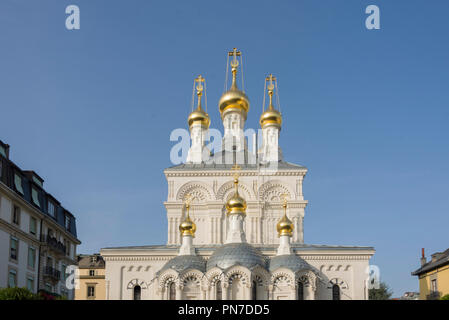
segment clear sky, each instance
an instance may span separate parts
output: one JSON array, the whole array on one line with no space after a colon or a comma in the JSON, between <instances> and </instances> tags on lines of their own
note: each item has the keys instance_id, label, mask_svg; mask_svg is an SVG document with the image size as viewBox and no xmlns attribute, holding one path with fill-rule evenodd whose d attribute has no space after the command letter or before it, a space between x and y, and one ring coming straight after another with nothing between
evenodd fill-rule
<instances>
[{"instance_id":1,"label":"clear sky","mask_svg":"<svg viewBox=\"0 0 449 320\"><path fill-rule=\"evenodd\" d=\"M304 184L304 195L309 202L305 219L305 243L317 244L375 246L376 253L371 263L379 266L382 280L392 286L396 297L407 291L418 290L418 280L409 274L419 267L420 248L425 247L427 254L448 249L449 201L449 133L448 126L449 42L448 1L323 0L293 1L161 1L45 0L35 1L1 0L0 5L0 139L11 145L11 159L23 169L32 169L45 179L45 188L76 216L81 253L94 253L107 246L162 244L166 241L166 221L163 203L168 193L163 169L171 165L169 153L174 143L169 141L170 132L176 128L186 128L192 93L192 79L201 73L207 80L208 105L213 127L222 130L217 104L223 91L227 50L237 46L244 54L245 89L252 103L246 127L257 128L262 104L264 76L271 72L277 76L284 122L280 142L286 160L309 168ZM81 29L70 31L65 28L65 7L71 4L79 5L81 13ZM367 30L365 8L370 4L377 4L381 11L381 30Z\"/></svg>"}]
</instances>

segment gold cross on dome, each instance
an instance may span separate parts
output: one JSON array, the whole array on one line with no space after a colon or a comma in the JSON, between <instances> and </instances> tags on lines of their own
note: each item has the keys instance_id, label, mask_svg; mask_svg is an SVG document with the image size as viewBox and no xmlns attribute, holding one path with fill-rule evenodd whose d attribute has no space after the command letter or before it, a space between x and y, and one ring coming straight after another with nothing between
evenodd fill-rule
<instances>
[{"instance_id":1,"label":"gold cross on dome","mask_svg":"<svg viewBox=\"0 0 449 320\"><path fill-rule=\"evenodd\" d=\"M282 200L284 205L287 204L288 194L289 193L284 193L280 195L281 199Z\"/></svg>"},{"instance_id":2,"label":"gold cross on dome","mask_svg":"<svg viewBox=\"0 0 449 320\"><path fill-rule=\"evenodd\" d=\"M232 170L236 173L234 173L234 178L237 179L238 179L239 175L238 170L242 169L241 168L239 165L235 164L231 169Z\"/></svg>"},{"instance_id":3,"label":"gold cross on dome","mask_svg":"<svg viewBox=\"0 0 449 320\"><path fill-rule=\"evenodd\" d=\"M233 60L231 61L231 65L234 69L235 68L238 66L237 56L241 56L241 52L236 49L238 48L234 48L233 51L228 52L229 57L230 56L233 56Z\"/></svg>"},{"instance_id":4,"label":"gold cross on dome","mask_svg":"<svg viewBox=\"0 0 449 320\"><path fill-rule=\"evenodd\" d=\"M269 91L273 91L274 87L273 81L276 81L276 77L274 77L271 73L267 78L266 76L266 81L269 81L269 83L267 87Z\"/></svg>"},{"instance_id":5,"label":"gold cross on dome","mask_svg":"<svg viewBox=\"0 0 449 320\"><path fill-rule=\"evenodd\" d=\"M192 200L192 195L190 194L186 194L185 198L185 202L186 206L190 206L190 204Z\"/></svg>"},{"instance_id":6,"label":"gold cross on dome","mask_svg":"<svg viewBox=\"0 0 449 320\"><path fill-rule=\"evenodd\" d=\"M198 83L196 87L196 90L197 88L198 92L202 92L203 88L202 82L203 83L205 81L205 77L204 79L200 74L194 81Z\"/></svg>"}]
</instances>

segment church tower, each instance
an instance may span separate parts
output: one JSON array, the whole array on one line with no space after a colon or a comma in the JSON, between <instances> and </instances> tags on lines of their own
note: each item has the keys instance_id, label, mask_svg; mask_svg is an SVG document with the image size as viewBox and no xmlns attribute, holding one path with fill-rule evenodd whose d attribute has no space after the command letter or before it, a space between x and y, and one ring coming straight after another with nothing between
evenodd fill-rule
<instances>
[{"instance_id":1,"label":"church tower","mask_svg":"<svg viewBox=\"0 0 449 320\"><path fill-rule=\"evenodd\" d=\"M230 89L225 92L219 101L219 109L223 123L224 131L224 136L222 144L224 150L229 151L234 151L239 152L245 150L244 126L249 108L249 100L244 91L240 90L237 85L237 74L239 65L240 65L238 57L240 57L241 62L242 53L235 48L228 54L227 71L229 66L229 57L232 57L230 63L232 75L232 81ZM226 75L226 90L228 80ZM242 83L243 81L243 74L242 76Z\"/></svg>"},{"instance_id":2,"label":"church tower","mask_svg":"<svg viewBox=\"0 0 449 320\"><path fill-rule=\"evenodd\" d=\"M265 79L265 87L266 87L269 99L269 104L267 110L263 112L260 118L260 123L262 130L262 137L263 137L261 150L259 150L260 160L263 163L278 162L282 158L280 149L278 145L279 138L282 122L282 117L280 112L273 107L273 100L274 88L277 92L277 79L271 74Z\"/></svg>"}]
</instances>

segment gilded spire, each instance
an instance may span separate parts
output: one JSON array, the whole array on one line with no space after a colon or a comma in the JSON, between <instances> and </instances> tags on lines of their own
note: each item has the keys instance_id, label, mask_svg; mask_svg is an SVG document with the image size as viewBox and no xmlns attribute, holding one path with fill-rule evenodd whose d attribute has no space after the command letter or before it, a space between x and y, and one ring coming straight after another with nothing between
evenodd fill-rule
<instances>
[{"instance_id":1,"label":"gilded spire","mask_svg":"<svg viewBox=\"0 0 449 320\"><path fill-rule=\"evenodd\" d=\"M240 214L244 216L246 215L246 211L247 205L245 199L240 196L238 192L239 175L238 170L242 169L238 165L234 165L231 169L235 171L234 176L234 195L228 200L226 204L227 214L229 215L236 214Z\"/></svg>"},{"instance_id":2,"label":"gilded spire","mask_svg":"<svg viewBox=\"0 0 449 320\"><path fill-rule=\"evenodd\" d=\"M185 201L186 215L184 219L182 221L179 227L182 236L190 236L194 237L195 235L196 229L196 225L191 219L189 213L190 208L190 204L192 199L190 194L187 194L186 197Z\"/></svg>"},{"instance_id":3,"label":"gilded spire","mask_svg":"<svg viewBox=\"0 0 449 320\"><path fill-rule=\"evenodd\" d=\"M293 224L290 219L288 219L286 211L287 207L287 194L283 194L282 196L284 213L283 217L281 218L277 224L277 228L278 234L280 236L288 235L286 236L292 236L293 228Z\"/></svg>"},{"instance_id":4,"label":"gilded spire","mask_svg":"<svg viewBox=\"0 0 449 320\"><path fill-rule=\"evenodd\" d=\"M241 52L236 49L238 48L234 48L233 51L229 52L228 51L228 55L233 57L230 64L231 64L232 70L231 68L232 75L232 79L231 90L238 90L236 82L237 69L239 65L239 63L237 59L237 56L241 56Z\"/></svg>"},{"instance_id":5,"label":"gilded spire","mask_svg":"<svg viewBox=\"0 0 449 320\"><path fill-rule=\"evenodd\" d=\"M274 108L273 103L273 95L275 87L276 78L271 74L265 79L265 83L269 83L266 85L269 98L269 105L266 111L261 114L260 122L262 129L268 126L277 126L280 130L282 123L282 117L280 112Z\"/></svg>"},{"instance_id":6,"label":"gilded spire","mask_svg":"<svg viewBox=\"0 0 449 320\"><path fill-rule=\"evenodd\" d=\"M195 110L189 115L188 120L189 128L190 128L195 124L199 124L205 128L209 128L210 122L210 118L209 116L202 108L201 102L204 88L202 83L205 83L205 78L203 78L200 74L198 77L194 79L194 84L196 84L196 93L198 102L197 109ZM207 107L207 102L206 105Z\"/></svg>"}]
</instances>

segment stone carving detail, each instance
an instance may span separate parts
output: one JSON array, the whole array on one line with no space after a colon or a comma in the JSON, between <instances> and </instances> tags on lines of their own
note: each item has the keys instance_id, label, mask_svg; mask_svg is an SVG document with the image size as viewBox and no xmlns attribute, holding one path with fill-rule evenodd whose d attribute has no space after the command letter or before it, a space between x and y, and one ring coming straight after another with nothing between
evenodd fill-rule
<instances>
[{"instance_id":1,"label":"stone carving detail","mask_svg":"<svg viewBox=\"0 0 449 320\"><path fill-rule=\"evenodd\" d=\"M233 192L234 188L234 182L232 181L228 181L221 186L216 194L216 200L226 201L230 196ZM239 183L239 193L247 200L253 198L253 194L250 192L250 188L249 188L244 184L240 182Z\"/></svg>"},{"instance_id":2,"label":"stone carving detail","mask_svg":"<svg viewBox=\"0 0 449 320\"><path fill-rule=\"evenodd\" d=\"M139 286L143 289L147 289L147 285L144 280L140 280L136 278L130 281L127 286L127 289L132 289L136 286L138 285Z\"/></svg>"},{"instance_id":3,"label":"stone carving detail","mask_svg":"<svg viewBox=\"0 0 449 320\"><path fill-rule=\"evenodd\" d=\"M287 199L291 200L294 199L294 195L288 187L283 183L279 181L268 181L259 188L259 192L258 196L261 201L272 202L280 202L282 199L281 195L287 194Z\"/></svg>"},{"instance_id":4,"label":"stone carving detail","mask_svg":"<svg viewBox=\"0 0 449 320\"><path fill-rule=\"evenodd\" d=\"M178 192L176 198L178 200L184 201L186 198L186 194L190 194L192 198L192 202L204 202L213 198L211 190L209 190L208 186L201 182L190 182L185 184L178 190Z\"/></svg>"}]
</instances>

